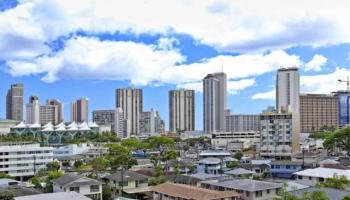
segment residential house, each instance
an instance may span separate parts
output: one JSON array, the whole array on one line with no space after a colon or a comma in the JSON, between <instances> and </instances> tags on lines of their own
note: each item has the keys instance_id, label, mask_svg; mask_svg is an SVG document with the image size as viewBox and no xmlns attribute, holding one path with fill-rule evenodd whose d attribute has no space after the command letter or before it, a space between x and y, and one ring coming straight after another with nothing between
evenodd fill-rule
<instances>
[{"instance_id":1,"label":"residential house","mask_svg":"<svg viewBox=\"0 0 350 200\"><path fill-rule=\"evenodd\" d=\"M205 158L199 161L198 160L197 169L197 173L201 173L216 174L220 174L226 166L228 164L231 162L236 160L236 159L229 157L225 157L220 159L218 158Z\"/></svg>"},{"instance_id":2,"label":"residential house","mask_svg":"<svg viewBox=\"0 0 350 200\"><path fill-rule=\"evenodd\" d=\"M325 179L334 177L335 175L340 176L344 175L347 179L350 179L350 170L340 169L328 168L318 167L320 168L308 169L293 173L296 175L296 181L302 184L307 185L314 186L318 183L323 182Z\"/></svg>"},{"instance_id":3,"label":"residential house","mask_svg":"<svg viewBox=\"0 0 350 200\"><path fill-rule=\"evenodd\" d=\"M302 170L302 163L298 162L286 161L274 161L270 163L270 167L268 171L268 173L270 177L279 178L293 178L295 172Z\"/></svg>"},{"instance_id":4,"label":"residential house","mask_svg":"<svg viewBox=\"0 0 350 200\"><path fill-rule=\"evenodd\" d=\"M94 200L102 200L102 183L94 179L89 178L84 176L73 174L75 173L67 173L65 174L59 178L52 180L53 186L53 191L54 193L63 192L67 192L74 191L82 194Z\"/></svg>"},{"instance_id":5,"label":"residential house","mask_svg":"<svg viewBox=\"0 0 350 200\"><path fill-rule=\"evenodd\" d=\"M236 168L225 172L223 173L232 177L247 177L251 176L255 174L255 172L253 172L253 171L242 168Z\"/></svg>"},{"instance_id":6,"label":"residential house","mask_svg":"<svg viewBox=\"0 0 350 200\"><path fill-rule=\"evenodd\" d=\"M232 190L240 194L240 198L244 200L266 200L275 198L277 195L278 190L282 187L282 183L274 183L270 182L260 181L249 179L232 179L234 180L212 181L204 181L201 183L201 187L203 188L222 191L232 191Z\"/></svg>"},{"instance_id":7,"label":"residential house","mask_svg":"<svg viewBox=\"0 0 350 200\"><path fill-rule=\"evenodd\" d=\"M104 181L115 189L117 193L122 193L122 192L127 194L131 197L137 197L142 196L143 193L151 191L150 187L148 187L148 181L149 177L132 171L126 170L122 170L124 171L119 171L113 174L104 177L103 179Z\"/></svg>"},{"instance_id":8,"label":"residential house","mask_svg":"<svg viewBox=\"0 0 350 200\"><path fill-rule=\"evenodd\" d=\"M175 199L190 200L234 200L238 199L239 195L239 194L233 191L218 191L201 188L200 188L193 186L181 184L167 183L163 183L152 188L153 194L153 200L171 200Z\"/></svg>"},{"instance_id":9,"label":"residential house","mask_svg":"<svg viewBox=\"0 0 350 200\"><path fill-rule=\"evenodd\" d=\"M27 196L15 197L14 200L90 200L92 199L85 196L82 194L75 192L71 191L73 192L66 192L52 193L48 193L32 195Z\"/></svg>"}]
</instances>

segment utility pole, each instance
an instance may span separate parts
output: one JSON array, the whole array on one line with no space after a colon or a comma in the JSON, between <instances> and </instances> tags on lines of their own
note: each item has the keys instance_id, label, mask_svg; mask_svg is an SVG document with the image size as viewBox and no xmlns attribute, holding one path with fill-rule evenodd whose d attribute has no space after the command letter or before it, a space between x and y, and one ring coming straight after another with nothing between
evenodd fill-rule
<instances>
[{"instance_id":1,"label":"utility pole","mask_svg":"<svg viewBox=\"0 0 350 200\"><path fill-rule=\"evenodd\" d=\"M33 155L33 164L34 176L36 173L36 157L37 156Z\"/></svg>"},{"instance_id":2,"label":"utility pole","mask_svg":"<svg viewBox=\"0 0 350 200\"><path fill-rule=\"evenodd\" d=\"M345 80L339 79L338 82L342 83L343 82L347 84L347 92L350 92L350 80L349 76L347 76L347 80Z\"/></svg>"}]
</instances>

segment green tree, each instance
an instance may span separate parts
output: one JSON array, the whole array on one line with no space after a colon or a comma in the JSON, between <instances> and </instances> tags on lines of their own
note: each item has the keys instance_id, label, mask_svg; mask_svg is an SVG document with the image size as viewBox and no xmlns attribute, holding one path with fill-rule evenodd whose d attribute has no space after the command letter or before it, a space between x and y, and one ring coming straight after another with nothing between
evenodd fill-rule
<instances>
[{"instance_id":1,"label":"green tree","mask_svg":"<svg viewBox=\"0 0 350 200\"><path fill-rule=\"evenodd\" d=\"M240 163L238 162L240 161L230 161L232 162L228 163L226 167L232 169L237 167L237 165L238 167Z\"/></svg>"},{"instance_id":2,"label":"green tree","mask_svg":"<svg viewBox=\"0 0 350 200\"><path fill-rule=\"evenodd\" d=\"M311 192L307 192L303 193L303 195L302 200L330 200L325 192L320 190L318 190Z\"/></svg>"},{"instance_id":3,"label":"green tree","mask_svg":"<svg viewBox=\"0 0 350 200\"><path fill-rule=\"evenodd\" d=\"M70 167L70 162L68 161L63 161L62 164L62 166L66 167Z\"/></svg>"},{"instance_id":4,"label":"green tree","mask_svg":"<svg viewBox=\"0 0 350 200\"><path fill-rule=\"evenodd\" d=\"M3 200L14 200L15 195L13 193L9 191L4 190L0 190L0 199Z\"/></svg>"},{"instance_id":5,"label":"green tree","mask_svg":"<svg viewBox=\"0 0 350 200\"><path fill-rule=\"evenodd\" d=\"M77 160L74 162L74 166L75 168L79 168L85 163L81 160Z\"/></svg>"},{"instance_id":6,"label":"green tree","mask_svg":"<svg viewBox=\"0 0 350 200\"><path fill-rule=\"evenodd\" d=\"M342 200L350 200L350 195L347 195L343 197Z\"/></svg>"},{"instance_id":7,"label":"green tree","mask_svg":"<svg viewBox=\"0 0 350 200\"><path fill-rule=\"evenodd\" d=\"M60 163L57 161L53 161L49 163L46 165L48 171L58 171L60 168Z\"/></svg>"},{"instance_id":8,"label":"green tree","mask_svg":"<svg viewBox=\"0 0 350 200\"><path fill-rule=\"evenodd\" d=\"M345 176L344 175L338 176L339 175L335 175L331 178L327 178L324 182L320 184L322 187L326 187L339 189L343 190L347 188L350 184L350 180Z\"/></svg>"},{"instance_id":9,"label":"green tree","mask_svg":"<svg viewBox=\"0 0 350 200\"><path fill-rule=\"evenodd\" d=\"M33 176L35 177L31 178L31 182L35 187L36 188L41 188L41 181L39 177Z\"/></svg>"},{"instance_id":10,"label":"green tree","mask_svg":"<svg viewBox=\"0 0 350 200\"><path fill-rule=\"evenodd\" d=\"M237 151L234 155L234 158L238 159L236 160L241 160L242 156L243 158L243 153L241 151Z\"/></svg>"},{"instance_id":11,"label":"green tree","mask_svg":"<svg viewBox=\"0 0 350 200\"><path fill-rule=\"evenodd\" d=\"M102 196L103 198L101 199L106 200L110 200L112 195L112 190L111 186L110 186L107 184L106 184L102 186Z\"/></svg>"},{"instance_id":12,"label":"green tree","mask_svg":"<svg viewBox=\"0 0 350 200\"><path fill-rule=\"evenodd\" d=\"M102 157L98 157L100 158L96 158L91 161L91 163L90 163L95 174L96 173L97 173L109 167L110 163L110 161Z\"/></svg>"},{"instance_id":13,"label":"green tree","mask_svg":"<svg viewBox=\"0 0 350 200\"><path fill-rule=\"evenodd\" d=\"M128 168L131 168L132 166L137 164L137 160L136 159L132 157L131 152L128 148L124 147L119 144L108 144L107 146L109 149L109 153L106 157L110 162L112 169L116 169L120 167L121 166Z\"/></svg>"},{"instance_id":14,"label":"green tree","mask_svg":"<svg viewBox=\"0 0 350 200\"><path fill-rule=\"evenodd\" d=\"M350 126L347 127L342 129L340 129L334 132L327 137L324 142L324 147L329 151L334 152L334 147L340 148L339 149L347 152L347 155L350 155Z\"/></svg>"},{"instance_id":15,"label":"green tree","mask_svg":"<svg viewBox=\"0 0 350 200\"><path fill-rule=\"evenodd\" d=\"M45 184L46 182L45 192L48 192L49 193L53 191L52 182L52 180L60 177L63 176L63 172L61 171L51 171L48 173L48 177L46 179Z\"/></svg>"},{"instance_id":16,"label":"green tree","mask_svg":"<svg viewBox=\"0 0 350 200\"><path fill-rule=\"evenodd\" d=\"M174 167L174 172L176 175L180 174L180 165L177 163Z\"/></svg>"},{"instance_id":17,"label":"green tree","mask_svg":"<svg viewBox=\"0 0 350 200\"><path fill-rule=\"evenodd\" d=\"M278 194L279 197L273 199L276 200L298 200L298 198L294 195L286 191L286 189L288 185L287 183L283 183L282 186L283 187L279 189L277 194Z\"/></svg>"},{"instance_id":18,"label":"green tree","mask_svg":"<svg viewBox=\"0 0 350 200\"><path fill-rule=\"evenodd\" d=\"M131 150L135 150L142 149L143 145L142 144L138 139L134 138L128 138L130 139L125 139L121 141L121 145L124 147L126 147Z\"/></svg>"},{"instance_id":19,"label":"green tree","mask_svg":"<svg viewBox=\"0 0 350 200\"><path fill-rule=\"evenodd\" d=\"M148 143L150 148L154 148L159 149L161 148L161 146L173 147L175 146L175 142L174 139L162 136L160 137L151 137L146 140L145 143Z\"/></svg>"},{"instance_id":20,"label":"green tree","mask_svg":"<svg viewBox=\"0 0 350 200\"><path fill-rule=\"evenodd\" d=\"M2 172L0 172L0 179L3 178L11 179L15 179L15 178L9 175Z\"/></svg>"}]
</instances>

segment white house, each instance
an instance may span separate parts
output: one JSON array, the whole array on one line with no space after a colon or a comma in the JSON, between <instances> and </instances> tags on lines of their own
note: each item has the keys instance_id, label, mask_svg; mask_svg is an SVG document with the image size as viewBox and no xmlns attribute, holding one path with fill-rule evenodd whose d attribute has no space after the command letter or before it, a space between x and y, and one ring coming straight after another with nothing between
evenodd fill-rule
<instances>
[{"instance_id":1,"label":"white house","mask_svg":"<svg viewBox=\"0 0 350 200\"><path fill-rule=\"evenodd\" d=\"M348 179L350 179L350 170L338 169L328 168L318 167L320 168L308 169L293 173L295 174L297 178L297 182L298 182L305 185L313 186L320 182L322 182L327 178L331 178L335 176L335 175L340 176L344 176Z\"/></svg>"},{"instance_id":2,"label":"white house","mask_svg":"<svg viewBox=\"0 0 350 200\"><path fill-rule=\"evenodd\" d=\"M77 175L73 173L68 173L57 179L52 180L53 186L53 191L54 193L59 192L67 192L74 191L82 194L94 200L102 200L102 183L96 180L83 176Z\"/></svg>"}]
</instances>

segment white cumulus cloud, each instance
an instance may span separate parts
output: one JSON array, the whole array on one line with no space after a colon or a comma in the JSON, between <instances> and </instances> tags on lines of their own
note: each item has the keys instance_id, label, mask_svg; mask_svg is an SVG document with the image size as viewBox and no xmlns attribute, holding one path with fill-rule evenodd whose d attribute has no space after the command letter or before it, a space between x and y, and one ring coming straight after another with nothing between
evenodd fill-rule
<instances>
[{"instance_id":1,"label":"white cumulus cloud","mask_svg":"<svg viewBox=\"0 0 350 200\"><path fill-rule=\"evenodd\" d=\"M322 66L323 68L326 64L328 59L325 56L317 54L315 55L314 55L312 59L308 62L305 65L305 71L317 71L317 72L322 70Z\"/></svg>"},{"instance_id":2,"label":"white cumulus cloud","mask_svg":"<svg viewBox=\"0 0 350 200\"><path fill-rule=\"evenodd\" d=\"M274 100L276 96L276 92L275 89L272 89L272 90L265 92L261 92L257 93L252 96L252 99L257 100Z\"/></svg>"}]
</instances>

